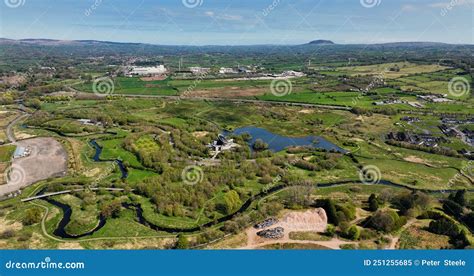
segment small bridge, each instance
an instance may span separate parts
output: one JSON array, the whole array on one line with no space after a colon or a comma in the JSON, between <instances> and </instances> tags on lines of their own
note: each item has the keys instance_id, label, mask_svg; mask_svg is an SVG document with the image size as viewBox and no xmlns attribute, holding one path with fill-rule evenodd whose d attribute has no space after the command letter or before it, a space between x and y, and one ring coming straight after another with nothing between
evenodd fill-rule
<instances>
[{"instance_id":1,"label":"small bridge","mask_svg":"<svg viewBox=\"0 0 474 276\"><path fill-rule=\"evenodd\" d=\"M125 191L125 189L119 188L81 188L83 189L78 189L68 190L50 193L39 195L23 199L21 199L22 202L26 202L47 197L75 192L86 191L86 190L95 191L103 190L104 191Z\"/></svg>"}]
</instances>

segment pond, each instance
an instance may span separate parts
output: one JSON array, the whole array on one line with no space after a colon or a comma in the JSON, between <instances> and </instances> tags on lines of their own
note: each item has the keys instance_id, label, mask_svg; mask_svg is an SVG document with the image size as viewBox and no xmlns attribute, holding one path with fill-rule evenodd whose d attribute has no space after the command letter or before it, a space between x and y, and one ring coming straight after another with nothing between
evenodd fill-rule
<instances>
[{"instance_id":1,"label":"pond","mask_svg":"<svg viewBox=\"0 0 474 276\"><path fill-rule=\"evenodd\" d=\"M260 139L267 143L270 150L277 152L284 150L288 147L297 146L306 146L315 148L324 149L330 151L336 151L342 153L347 153L347 151L343 149L321 137L317 136L294 137L282 136L271 132L265 129L251 126L236 129L231 132L226 131L223 135L240 135L246 133L250 134L252 138L248 141L248 145L252 148L252 146L257 139Z\"/></svg>"}]
</instances>

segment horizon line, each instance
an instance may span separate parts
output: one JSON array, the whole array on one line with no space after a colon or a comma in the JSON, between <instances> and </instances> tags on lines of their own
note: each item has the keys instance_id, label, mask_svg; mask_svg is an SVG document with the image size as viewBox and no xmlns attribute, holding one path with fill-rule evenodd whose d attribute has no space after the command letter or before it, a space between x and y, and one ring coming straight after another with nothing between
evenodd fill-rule
<instances>
[{"instance_id":1,"label":"horizon line","mask_svg":"<svg viewBox=\"0 0 474 276\"><path fill-rule=\"evenodd\" d=\"M448 42L426 41L399 41L385 42L363 43L337 43L332 40L328 39L315 39L305 43L297 44L274 44L270 43L266 44L204 44L200 45L194 44L160 44L144 42L120 41L105 40L87 39L68 39L44 38L31 38L33 37L13 39L15 38L0 37L1 40L21 41L28 40L42 40L72 42L88 42L86 41L95 42L109 43L124 44L139 44L155 46L176 46L180 47L184 46L189 47L199 47L222 46L232 47L253 46L291 46L310 45L311 42L320 40L332 42L334 44L322 44L318 46L320 46L351 45L382 45L386 44L407 43L428 43L450 45L474 45L474 43L454 43Z\"/></svg>"}]
</instances>

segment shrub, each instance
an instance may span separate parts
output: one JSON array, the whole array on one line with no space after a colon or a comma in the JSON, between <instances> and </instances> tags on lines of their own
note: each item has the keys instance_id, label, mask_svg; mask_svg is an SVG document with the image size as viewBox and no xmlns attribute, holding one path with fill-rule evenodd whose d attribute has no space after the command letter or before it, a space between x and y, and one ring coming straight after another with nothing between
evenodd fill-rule
<instances>
[{"instance_id":1,"label":"shrub","mask_svg":"<svg viewBox=\"0 0 474 276\"><path fill-rule=\"evenodd\" d=\"M343 234L344 237L353 240L358 240L360 236L360 229L355 225L353 225L349 227Z\"/></svg>"},{"instance_id":2,"label":"shrub","mask_svg":"<svg viewBox=\"0 0 474 276\"><path fill-rule=\"evenodd\" d=\"M459 229L455 222L447 218L443 217L439 219L431 221L428 228L429 231L436 234L451 236L455 236L459 234Z\"/></svg>"},{"instance_id":3,"label":"shrub","mask_svg":"<svg viewBox=\"0 0 474 276\"><path fill-rule=\"evenodd\" d=\"M268 149L268 144L264 142L262 141L264 140L258 139L254 142L253 147L253 149L256 151L262 151Z\"/></svg>"},{"instance_id":4,"label":"shrub","mask_svg":"<svg viewBox=\"0 0 474 276\"><path fill-rule=\"evenodd\" d=\"M15 236L15 232L12 230L7 230L3 231L0 235L0 239L7 239L11 238Z\"/></svg>"},{"instance_id":5,"label":"shrub","mask_svg":"<svg viewBox=\"0 0 474 276\"><path fill-rule=\"evenodd\" d=\"M334 237L335 233L336 233L336 229L335 226L331 225L333 224L328 224L326 229L325 234L326 235L330 237Z\"/></svg>"},{"instance_id":6,"label":"shrub","mask_svg":"<svg viewBox=\"0 0 474 276\"><path fill-rule=\"evenodd\" d=\"M27 226L27 225L31 225L37 223L41 220L41 211L37 208L31 208L27 210L25 215L23 218L23 224Z\"/></svg>"},{"instance_id":7,"label":"shrub","mask_svg":"<svg viewBox=\"0 0 474 276\"><path fill-rule=\"evenodd\" d=\"M463 213L463 207L457 203L451 200L448 199L443 201L443 210L448 214L458 217Z\"/></svg>"},{"instance_id":8,"label":"shrub","mask_svg":"<svg viewBox=\"0 0 474 276\"><path fill-rule=\"evenodd\" d=\"M368 200L369 204L369 210L373 212L377 211L379 207L379 203L377 198L375 194L371 194Z\"/></svg>"},{"instance_id":9,"label":"shrub","mask_svg":"<svg viewBox=\"0 0 474 276\"><path fill-rule=\"evenodd\" d=\"M367 225L372 228L376 230L386 232L390 232L398 229L406 223L406 218L400 217L395 211L389 210L391 211L378 211L372 216L368 218Z\"/></svg>"}]
</instances>

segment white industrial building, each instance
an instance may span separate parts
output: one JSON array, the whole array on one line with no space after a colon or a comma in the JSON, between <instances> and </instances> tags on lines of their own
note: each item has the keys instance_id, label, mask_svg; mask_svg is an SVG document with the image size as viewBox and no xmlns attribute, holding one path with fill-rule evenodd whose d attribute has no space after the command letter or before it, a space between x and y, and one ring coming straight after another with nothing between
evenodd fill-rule
<instances>
[{"instance_id":1,"label":"white industrial building","mask_svg":"<svg viewBox=\"0 0 474 276\"><path fill-rule=\"evenodd\" d=\"M205 74L209 72L210 72L211 69L210 68L198 67L190 67L189 69L192 73L197 75L201 74Z\"/></svg>"},{"instance_id":2,"label":"white industrial building","mask_svg":"<svg viewBox=\"0 0 474 276\"><path fill-rule=\"evenodd\" d=\"M159 75L163 74L167 72L167 70L164 65L158 65L160 66L146 67L132 67L128 73L127 75L132 76L144 76Z\"/></svg>"},{"instance_id":3,"label":"white industrial building","mask_svg":"<svg viewBox=\"0 0 474 276\"><path fill-rule=\"evenodd\" d=\"M229 68L221 67L219 71L220 74L234 74L238 73L235 69L231 68Z\"/></svg>"}]
</instances>

